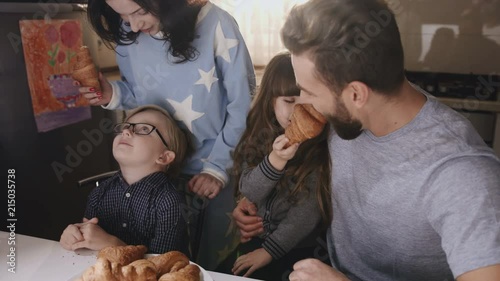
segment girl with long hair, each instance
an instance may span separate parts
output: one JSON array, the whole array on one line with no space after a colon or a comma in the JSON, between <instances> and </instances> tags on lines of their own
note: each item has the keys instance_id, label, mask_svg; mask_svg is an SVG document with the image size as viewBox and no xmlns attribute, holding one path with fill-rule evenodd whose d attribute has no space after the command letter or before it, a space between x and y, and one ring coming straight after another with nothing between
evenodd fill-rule
<instances>
[{"instance_id":1,"label":"girl with long hair","mask_svg":"<svg viewBox=\"0 0 500 281\"><path fill-rule=\"evenodd\" d=\"M247 119L247 127L234 152L233 172L238 184L237 193L256 204L259 216L263 219L264 232L259 236L240 244L232 255L219 267L221 271L229 271L228 265L232 265L231 271L236 274L246 271L245 276L268 280L282 280L283 276L290 272L294 263L300 259L313 256L314 249L318 246L316 240L322 231L315 231L320 223L326 227L330 221L330 163L327 142L327 128L316 138L284 148L288 140L284 135L284 130L290 123L289 119L294 107L299 101L300 90L296 85L289 53L282 53L275 56L267 66Z\"/></svg>"}]
</instances>

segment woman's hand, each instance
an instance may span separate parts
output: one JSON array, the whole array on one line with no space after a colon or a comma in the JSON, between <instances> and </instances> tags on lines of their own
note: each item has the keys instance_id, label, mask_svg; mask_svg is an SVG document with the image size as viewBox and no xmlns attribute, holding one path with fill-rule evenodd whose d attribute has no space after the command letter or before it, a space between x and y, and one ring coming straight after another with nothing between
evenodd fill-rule
<instances>
[{"instance_id":1,"label":"woman's hand","mask_svg":"<svg viewBox=\"0 0 500 281\"><path fill-rule=\"evenodd\" d=\"M79 90L80 94L88 100L91 105L105 105L109 103L113 94L113 90L111 85L107 79L99 71L99 80L101 88L101 92L98 92L97 89L92 88L88 87L80 87ZM77 85L80 85L80 82L76 82Z\"/></svg>"},{"instance_id":2,"label":"woman's hand","mask_svg":"<svg viewBox=\"0 0 500 281\"><path fill-rule=\"evenodd\" d=\"M205 173L201 173L196 175L188 182L188 186L190 190L200 196L205 197L212 199L216 197L223 187L223 183L221 181L210 175Z\"/></svg>"},{"instance_id":3,"label":"woman's hand","mask_svg":"<svg viewBox=\"0 0 500 281\"><path fill-rule=\"evenodd\" d=\"M249 277L252 273L268 264L272 261L272 256L263 248L261 248L256 250L245 255L240 256L236 261L233 267L232 272L237 275L244 270L248 268L248 269L244 275L244 277Z\"/></svg>"}]
</instances>

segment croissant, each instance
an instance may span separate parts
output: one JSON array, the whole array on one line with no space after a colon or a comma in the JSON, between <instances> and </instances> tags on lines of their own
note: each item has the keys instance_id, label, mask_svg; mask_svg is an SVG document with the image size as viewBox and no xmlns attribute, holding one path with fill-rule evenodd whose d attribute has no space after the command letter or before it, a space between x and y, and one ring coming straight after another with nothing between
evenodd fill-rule
<instances>
[{"instance_id":1,"label":"croissant","mask_svg":"<svg viewBox=\"0 0 500 281\"><path fill-rule=\"evenodd\" d=\"M76 62L73 68L72 74L72 78L77 81L82 85L80 86L88 87L92 87L96 89L96 91L100 91L100 85L98 75L95 64L93 63L92 58L90 54L89 48L83 45L76 54Z\"/></svg>"},{"instance_id":2,"label":"croissant","mask_svg":"<svg viewBox=\"0 0 500 281\"><path fill-rule=\"evenodd\" d=\"M140 259L133 262L126 266L115 263L103 258L98 258L95 264L86 270L78 281L157 281L156 272L156 268L153 263L145 259Z\"/></svg>"},{"instance_id":3,"label":"croissant","mask_svg":"<svg viewBox=\"0 0 500 281\"><path fill-rule=\"evenodd\" d=\"M160 255L154 256L147 259L152 262L156 267L158 277L166 273L171 272L177 271L182 268L189 264L189 260L186 255L181 252L175 251L171 251Z\"/></svg>"},{"instance_id":4,"label":"croissant","mask_svg":"<svg viewBox=\"0 0 500 281\"><path fill-rule=\"evenodd\" d=\"M125 246L111 246L104 248L100 250L97 257L102 258L108 260L113 263L117 263L121 265L127 265L136 260L142 259L147 251L147 247L143 245L133 246L135 245L129 245Z\"/></svg>"},{"instance_id":5,"label":"croissant","mask_svg":"<svg viewBox=\"0 0 500 281\"><path fill-rule=\"evenodd\" d=\"M322 131L326 123L326 119L322 114L315 110L311 104L297 104L294 106L294 110L291 116L291 123L285 130L285 136L289 139L289 143L285 147L291 146L296 143L300 143L304 141L315 137L319 135Z\"/></svg>"},{"instance_id":6,"label":"croissant","mask_svg":"<svg viewBox=\"0 0 500 281\"><path fill-rule=\"evenodd\" d=\"M199 281L200 279L200 270L198 266L193 264L189 264L183 268L178 271L164 274L157 280L160 281Z\"/></svg>"}]
</instances>

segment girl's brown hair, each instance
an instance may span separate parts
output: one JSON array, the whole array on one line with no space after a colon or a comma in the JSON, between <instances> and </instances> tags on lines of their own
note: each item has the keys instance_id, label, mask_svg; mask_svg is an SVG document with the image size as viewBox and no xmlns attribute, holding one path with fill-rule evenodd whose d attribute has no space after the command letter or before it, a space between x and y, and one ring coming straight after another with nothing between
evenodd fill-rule
<instances>
[{"instance_id":1,"label":"girl's brown hair","mask_svg":"<svg viewBox=\"0 0 500 281\"><path fill-rule=\"evenodd\" d=\"M276 98L282 96L299 96L301 90L297 87L289 53L280 53L273 58L266 67L259 87L252 103L246 122L246 128L233 154L234 163L232 170L236 182L235 195L239 197L239 190L238 186L244 167L256 167L272 150L272 145L276 137L284 133L284 129L279 124L275 115L274 106ZM307 177L309 180L311 175L316 178L317 190L316 195L321 212L324 225L329 224L331 219L330 176L330 163L327 140L328 130L327 125L323 132L316 138L304 142L300 146L294 158L288 161L285 174L278 184L279 191L288 188L291 184L295 185L290 191L290 200L297 202L302 192L308 192L304 183Z\"/></svg>"}]
</instances>

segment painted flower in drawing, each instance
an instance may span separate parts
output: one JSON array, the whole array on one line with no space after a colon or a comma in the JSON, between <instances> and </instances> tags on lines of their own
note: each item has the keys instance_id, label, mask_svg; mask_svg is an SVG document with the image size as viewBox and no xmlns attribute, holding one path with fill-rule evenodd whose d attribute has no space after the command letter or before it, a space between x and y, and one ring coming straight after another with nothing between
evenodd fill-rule
<instances>
[{"instance_id":1,"label":"painted flower in drawing","mask_svg":"<svg viewBox=\"0 0 500 281\"><path fill-rule=\"evenodd\" d=\"M54 68L55 72L59 73L68 71L68 66L71 60L75 53L72 49L78 44L81 37L81 33L80 26L77 22L73 21L68 21L60 25L59 31L55 26L51 25L45 30L45 38L47 42L51 44L51 48L48 52L49 58L48 62L50 66ZM66 47L64 51L62 47ZM63 71L64 68L67 71Z\"/></svg>"},{"instance_id":2,"label":"painted flower in drawing","mask_svg":"<svg viewBox=\"0 0 500 281\"><path fill-rule=\"evenodd\" d=\"M49 26L45 32L45 36L46 40L52 44L57 43L57 42L59 39L59 34L57 30L54 26Z\"/></svg>"},{"instance_id":3,"label":"painted flower in drawing","mask_svg":"<svg viewBox=\"0 0 500 281\"><path fill-rule=\"evenodd\" d=\"M59 63L63 63L64 62L66 58L66 54L64 52L60 51L59 52L57 56L57 60Z\"/></svg>"},{"instance_id":4,"label":"painted flower in drawing","mask_svg":"<svg viewBox=\"0 0 500 281\"><path fill-rule=\"evenodd\" d=\"M77 43L81 35L80 27L76 22L70 21L61 25L60 30L61 36L61 40L62 44L69 48L70 48L74 47Z\"/></svg>"},{"instance_id":5,"label":"painted flower in drawing","mask_svg":"<svg viewBox=\"0 0 500 281\"><path fill-rule=\"evenodd\" d=\"M82 35L79 23L75 21L66 21L58 25L49 24L45 30L45 39L48 44L49 48L47 52L48 56L48 65L52 67L52 71L48 78L48 83L52 93L57 100L65 105L65 108L74 107L79 96L78 87L73 84L74 81L71 77L71 62L76 53L77 48L81 45L81 35Z\"/></svg>"}]
</instances>

